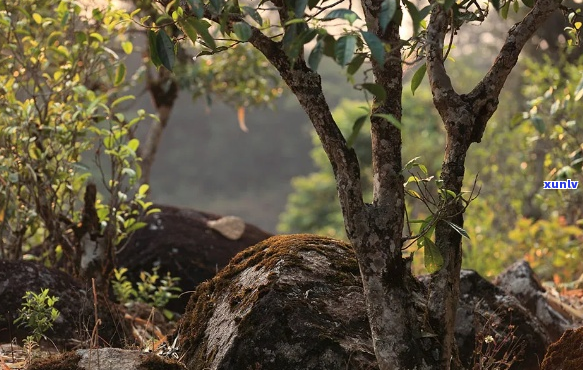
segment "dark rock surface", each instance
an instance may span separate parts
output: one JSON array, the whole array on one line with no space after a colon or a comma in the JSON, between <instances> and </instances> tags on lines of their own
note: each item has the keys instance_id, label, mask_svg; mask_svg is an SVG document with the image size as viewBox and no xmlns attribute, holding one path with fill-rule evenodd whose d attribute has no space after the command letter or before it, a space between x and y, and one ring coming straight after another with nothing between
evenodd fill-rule
<instances>
[{"instance_id":1,"label":"dark rock surface","mask_svg":"<svg viewBox=\"0 0 583 370\"><path fill-rule=\"evenodd\" d=\"M575 330L567 330L560 339L560 340L552 344L549 348L542 363L541 370L579 370L583 369L583 327Z\"/></svg>"},{"instance_id":2,"label":"dark rock surface","mask_svg":"<svg viewBox=\"0 0 583 370\"><path fill-rule=\"evenodd\" d=\"M0 342L8 342L15 337L21 340L31 333L25 326L19 327L13 324L13 320L18 316L26 291L40 293L42 289L49 288L49 296L55 296L60 299L54 305L61 313L54 324L53 329L47 332L46 336L57 344L63 346L82 345L91 337L94 327L94 319L93 296L91 289L73 279L70 275L58 270L46 268L37 263L24 261L14 261L0 260ZM100 343L106 345L119 346L124 344L129 332L122 315L112 303L99 298L98 303L98 315L102 323L98 328Z\"/></svg>"},{"instance_id":3,"label":"dark rock surface","mask_svg":"<svg viewBox=\"0 0 583 370\"><path fill-rule=\"evenodd\" d=\"M192 291L202 282L213 277L219 270L228 264L229 260L239 252L271 236L272 235L250 224L242 223L242 233L239 238L225 236L215 229L209 226L209 222L220 220L221 216L189 209L166 206L154 205L162 211L149 215L145 221L149 224L141 229L137 230L117 255L117 266L128 268L128 278L135 282L139 281L139 271L151 271L153 267L159 266L159 274L170 272L172 276L181 278L179 285L184 292ZM190 294L184 294L181 298L172 300L166 308L176 312L184 312Z\"/></svg>"},{"instance_id":4,"label":"dark rock surface","mask_svg":"<svg viewBox=\"0 0 583 370\"><path fill-rule=\"evenodd\" d=\"M369 325L364 310L364 301L358 267L355 262L351 248L345 243L331 239L309 235L276 236L239 253L215 278L200 285L191 299L186 313L181 322L183 328L179 333L187 369L275 369L279 370L294 369L312 370L319 369L376 369L376 363L372 348Z\"/></svg>"},{"instance_id":5,"label":"dark rock surface","mask_svg":"<svg viewBox=\"0 0 583 370\"><path fill-rule=\"evenodd\" d=\"M114 348L101 348L103 349L80 350L73 352L69 352L56 356L41 360L35 361L27 370L80 370L84 369L99 370L184 370L184 366L175 361L159 357L153 354L146 354L139 350L125 350Z\"/></svg>"},{"instance_id":6,"label":"dark rock surface","mask_svg":"<svg viewBox=\"0 0 583 370\"><path fill-rule=\"evenodd\" d=\"M474 349L478 348L478 352L488 359L502 359L506 353L510 354L509 360L516 354L519 359L512 368L518 370L537 370L549 344L551 343L550 336L540 321L525 308L520 303L516 298L486 280L473 270L461 270L460 301L458 308L456 320L456 338L460 353L460 358L464 366L469 367L474 357ZM524 347L521 352L518 347L522 341ZM497 346L501 349L492 352Z\"/></svg>"},{"instance_id":7,"label":"dark rock surface","mask_svg":"<svg viewBox=\"0 0 583 370\"><path fill-rule=\"evenodd\" d=\"M235 257L228 266L213 279L201 284L191 299L185 315L179 325L179 334L186 364L188 369L279 369L374 369L376 365L365 308L359 271L351 246L336 240L310 235L291 235L273 237L246 250ZM525 340L524 360L512 369L537 370L550 340L544 328L517 300L481 277L473 271L463 271L461 293L456 334L460 349L460 357L468 367L474 355L475 343L491 335L495 345L501 349L497 355L502 357L508 348L500 344L507 338ZM484 346L480 351L492 355L488 346Z\"/></svg>"},{"instance_id":8,"label":"dark rock surface","mask_svg":"<svg viewBox=\"0 0 583 370\"><path fill-rule=\"evenodd\" d=\"M552 342L558 340L565 331L573 328L573 323L550 305L545 296L545 290L536 276L530 265L526 261L522 260L515 263L509 267L495 279L494 284L501 288L506 292L516 297L524 307L528 309L531 313L539 319L549 334Z\"/></svg>"}]
</instances>

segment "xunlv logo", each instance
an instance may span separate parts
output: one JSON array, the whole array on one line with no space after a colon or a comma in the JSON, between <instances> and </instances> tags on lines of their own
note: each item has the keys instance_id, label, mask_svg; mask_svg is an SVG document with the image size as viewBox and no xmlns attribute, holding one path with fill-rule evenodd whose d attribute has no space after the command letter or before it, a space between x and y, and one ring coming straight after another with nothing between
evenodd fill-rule
<instances>
[{"instance_id":1,"label":"xunlv logo","mask_svg":"<svg viewBox=\"0 0 583 370\"><path fill-rule=\"evenodd\" d=\"M577 189L579 181L573 181L569 179L565 181L544 181L544 184L543 189Z\"/></svg>"}]
</instances>

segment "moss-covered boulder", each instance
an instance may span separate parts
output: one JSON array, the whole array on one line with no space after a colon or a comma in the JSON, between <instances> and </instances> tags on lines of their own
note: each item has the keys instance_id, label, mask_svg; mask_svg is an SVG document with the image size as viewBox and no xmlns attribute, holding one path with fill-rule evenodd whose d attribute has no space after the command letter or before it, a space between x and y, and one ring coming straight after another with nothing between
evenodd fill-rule
<instances>
[{"instance_id":1,"label":"moss-covered boulder","mask_svg":"<svg viewBox=\"0 0 583 370\"><path fill-rule=\"evenodd\" d=\"M64 272L55 269L47 268L37 263L28 261L16 261L0 260L0 342L10 342L13 338L22 339L30 334L30 330L25 327L15 325L14 321L19 315L19 310L22 306L24 294L28 291L39 293L44 289L49 289L49 295L59 297L54 306L61 312L52 329L45 333L50 340L61 347L78 346L87 345L94 332L95 322L94 297L91 289ZM127 338L131 337L130 329L116 305L104 299L99 296L97 304L98 315L100 322L95 333L99 335L101 344L116 346L124 345Z\"/></svg>"},{"instance_id":2,"label":"moss-covered boulder","mask_svg":"<svg viewBox=\"0 0 583 370\"><path fill-rule=\"evenodd\" d=\"M139 281L140 271L151 271L155 266L159 267L158 273L165 274L169 271L172 276L180 278L179 286L186 292L194 290L198 284L213 277L219 270L226 266L231 258L244 249L270 237L270 234L235 217L226 217L190 209L159 205L154 205L162 211L149 215L145 220L146 226L136 231L128 241L123 243L117 256L118 266L128 268L128 277L134 282ZM180 298L171 300L166 308L176 312L183 313L189 298L189 294L184 294Z\"/></svg>"},{"instance_id":3,"label":"moss-covered boulder","mask_svg":"<svg viewBox=\"0 0 583 370\"><path fill-rule=\"evenodd\" d=\"M260 369L264 370L367 369L376 369L376 364L365 311L359 271L350 246L337 240L309 235L275 236L238 254L215 278L200 285L191 300L179 327L184 361L188 369Z\"/></svg>"},{"instance_id":4,"label":"moss-covered boulder","mask_svg":"<svg viewBox=\"0 0 583 370\"><path fill-rule=\"evenodd\" d=\"M215 278L200 285L191 298L186 313L178 325L181 350L188 370L237 370L241 369L286 370L376 369L359 270L353 251L349 245L338 240L310 235L289 235L272 237L240 253ZM476 353L504 360L504 354L518 357L513 369L536 370L549 342L549 337L541 323L513 297L484 279L477 272L465 270L461 275L461 292L456 333L460 356L466 367L471 368L475 347L479 347ZM522 344L513 347L512 340L524 344L524 351L520 351ZM430 277L423 277L422 281L427 282Z\"/></svg>"}]
</instances>

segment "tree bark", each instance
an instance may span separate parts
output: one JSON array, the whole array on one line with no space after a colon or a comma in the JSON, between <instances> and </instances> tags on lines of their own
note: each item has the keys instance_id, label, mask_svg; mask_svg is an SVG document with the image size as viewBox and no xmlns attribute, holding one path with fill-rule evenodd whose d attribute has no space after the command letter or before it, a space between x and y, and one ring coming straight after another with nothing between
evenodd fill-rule
<instances>
[{"instance_id":1,"label":"tree bark","mask_svg":"<svg viewBox=\"0 0 583 370\"><path fill-rule=\"evenodd\" d=\"M427 33L427 71L435 105L444 123L447 134L445 153L441 177L445 188L457 194L461 193L465 170L464 165L468 149L472 143L480 143L488 121L497 109L499 94L509 74L515 65L522 48L539 26L558 8L560 1L554 0L538 0L531 12L509 31L509 35L490 70L469 94L461 95L455 92L445 68L443 55L445 34L449 30L448 17L440 5L436 5L432 12ZM442 346L440 369L458 368L459 364L455 355L455 318L459 296L459 276L462 260L462 236L445 222L441 221L435 226L436 244L444 259L444 267L432 276L430 287L430 313L432 326L437 329L438 338ZM445 219L463 229L463 206L459 201L446 203Z\"/></svg>"}]
</instances>

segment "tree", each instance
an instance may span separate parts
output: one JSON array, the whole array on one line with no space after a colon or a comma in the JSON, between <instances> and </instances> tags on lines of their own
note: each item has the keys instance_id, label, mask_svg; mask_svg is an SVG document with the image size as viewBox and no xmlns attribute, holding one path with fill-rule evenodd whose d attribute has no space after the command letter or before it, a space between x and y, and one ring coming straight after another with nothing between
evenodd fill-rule
<instances>
[{"instance_id":1,"label":"tree","mask_svg":"<svg viewBox=\"0 0 583 370\"><path fill-rule=\"evenodd\" d=\"M160 1L193 42L200 42L217 52L214 39L209 32L210 22L216 24L220 33L234 42L246 41L262 52L279 73L311 120L333 168L347 235L355 251L361 274L375 353L380 369L447 369L460 367L455 348L454 323L459 291L459 276L462 256L463 214L468 200L462 197L465 158L471 144L480 142L488 121L497 108L499 94L523 47L535 31L562 4L556 0L539 0L531 4L532 8L522 20L510 29L506 40L490 70L468 94L459 94L453 87L445 65L447 50L446 33L455 34L465 22L483 20L489 10L473 1L452 1L434 2L421 9L406 0L401 3L413 19L414 36L405 42L401 38L402 9L395 0L367 0L362 3L364 21L351 9L330 9L339 3L299 0L272 0L274 7L264 7L264 1L256 7L242 6L236 1L213 0L208 3L194 0L185 3ZM405 190L401 152L402 82L404 57L425 58L425 65L415 80L414 86L426 70L429 78L434 104L445 126L446 142L440 182L442 191L439 213L428 222L422 239L426 248L434 246L440 255L440 268L432 274L428 295L410 271L412 256L404 256L403 248L412 236L403 237L405 225ZM356 86L373 94L374 98L367 115L371 120L373 191L372 203L364 203L357 156L337 126L326 100L316 68L323 55L333 58L351 75L368 59L375 83L365 82ZM326 22L337 19L346 20L349 24L343 31L325 27ZM278 17L277 32L272 32L271 19L257 10L274 13ZM304 53L304 45L316 38L316 44L307 59ZM508 7L513 1L503 2L492 1L493 8ZM170 48L158 55L162 59L172 52ZM435 243L426 236L434 230ZM362 126L364 118L354 123L357 129ZM188 32L191 25L198 33Z\"/></svg>"},{"instance_id":2,"label":"tree","mask_svg":"<svg viewBox=\"0 0 583 370\"><path fill-rule=\"evenodd\" d=\"M0 258L20 259L38 245L37 251L53 257L46 260L60 260L69 272L88 280L95 278L98 285L106 288L109 273L114 267L116 245L142 224L136 219L150 205L143 200L146 187L135 192L140 170L136 153L140 141L129 137L129 133L137 123L148 116L143 110L126 118L121 108L122 103L134 97L125 93L126 67L119 55L110 48L117 34L123 36L130 22L129 14L119 10L108 9L88 11L75 2L65 0L56 2L44 1L5 1L0 4L0 86L0 222ZM102 194L98 194L96 184L89 181L92 175L89 167L92 162L101 182Z\"/></svg>"}]
</instances>

